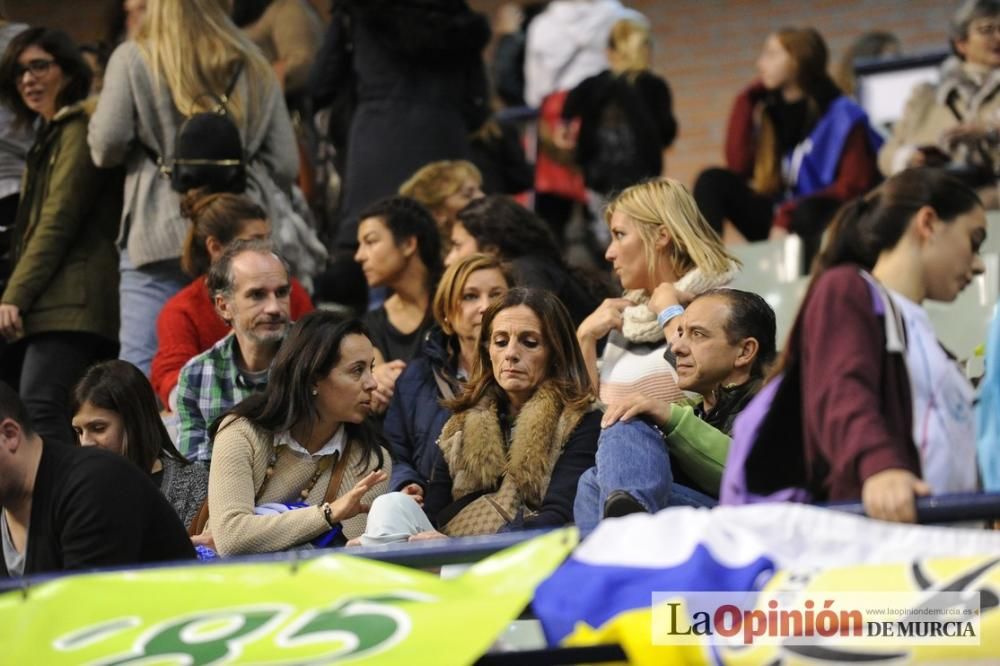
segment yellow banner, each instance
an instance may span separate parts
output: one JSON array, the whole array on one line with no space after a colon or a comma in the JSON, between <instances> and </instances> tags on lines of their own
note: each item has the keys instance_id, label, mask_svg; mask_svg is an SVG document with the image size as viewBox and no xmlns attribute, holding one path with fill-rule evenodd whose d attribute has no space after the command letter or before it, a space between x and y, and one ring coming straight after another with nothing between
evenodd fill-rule
<instances>
[{"instance_id":1,"label":"yellow banner","mask_svg":"<svg viewBox=\"0 0 1000 666\"><path fill-rule=\"evenodd\" d=\"M187 664L320 664L349 659L352 664L467 664L476 660L529 602L536 586L558 566L577 543L576 529L557 530L482 560L456 579L444 580L429 573L336 553L301 563L223 564L69 576L30 588L26 595L17 590L0 596L0 664L174 665Z\"/></svg>"}]
</instances>

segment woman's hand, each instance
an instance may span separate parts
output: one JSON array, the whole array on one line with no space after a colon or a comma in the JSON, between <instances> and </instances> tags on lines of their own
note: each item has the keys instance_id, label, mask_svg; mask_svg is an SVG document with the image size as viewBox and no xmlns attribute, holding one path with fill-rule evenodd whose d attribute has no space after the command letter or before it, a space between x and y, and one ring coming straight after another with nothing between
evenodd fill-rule
<instances>
[{"instance_id":1,"label":"woman's hand","mask_svg":"<svg viewBox=\"0 0 1000 666\"><path fill-rule=\"evenodd\" d=\"M616 403L609 405L602 418L601 426L606 429L619 421L628 421L638 416L648 415L658 427L666 424L670 419L672 407L669 402L652 398L648 398L640 394L636 394Z\"/></svg>"},{"instance_id":2,"label":"woman's hand","mask_svg":"<svg viewBox=\"0 0 1000 666\"><path fill-rule=\"evenodd\" d=\"M413 498L419 506L423 507L424 499L424 490L418 483L411 483L401 489L400 492Z\"/></svg>"},{"instance_id":3,"label":"woman's hand","mask_svg":"<svg viewBox=\"0 0 1000 666\"><path fill-rule=\"evenodd\" d=\"M663 310L672 305L681 305L685 307L694 299L692 294L677 289L673 283L663 282L656 287L652 293L648 302L648 308L658 315Z\"/></svg>"},{"instance_id":4,"label":"woman's hand","mask_svg":"<svg viewBox=\"0 0 1000 666\"><path fill-rule=\"evenodd\" d=\"M385 412L394 393L395 382L406 367L406 363L401 360L395 360L375 365L373 375L378 385L372 396L372 406L373 412L380 414Z\"/></svg>"},{"instance_id":5,"label":"woman's hand","mask_svg":"<svg viewBox=\"0 0 1000 666\"><path fill-rule=\"evenodd\" d=\"M7 341L14 342L24 336L23 323L18 306L12 304L4 303L0 305L0 333Z\"/></svg>"},{"instance_id":6,"label":"woman's hand","mask_svg":"<svg viewBox=\"0 0 1000 666\"><path fill-rule=\"evenodd\" d=\"M373 471L356 483L354 487L344 495L330 503L332 514L332 521L341 522L355 516L360 513L368 513L370 506L362 503L363 496L376 485L385 481L389 477L385 471Z\"/></svg>"},{"instance_id":7,"label":"woman's hand","mask_svg":"<svg viewBox=\"0 0 1000 666\"><path fill-rule=\"evenodd\" d=\"M894 522L911 523L916 522L915 497L930 495L932 490L926 483L909 471L901 469L887 469L873 475L864 481L862 488L862 501L867 515L872 518Z\"/></svg>"},{"instance_id":8,"label":"woman's hand","mask_svg":"<svg viewBox=\"0 0 1000 666\"><path fill-rule=\"evenodd\" d=\"M209 529L205 529L201 534L191 536L191 541L193 546L203 546L217 552L217 549L212 535Z\"/></svg>"},{"instance_id":9,"label":"woman's hand","mask_svg":"<svg viewBox=\"0 0 1000 666\"><path fill-rule=\"evenodd\" d=\"M625 308L633 306L633 302L624 298L610 298L604 300L600 306L580 324L577 330L577 337L583 342L595 343L614 329L621 330L623 323L623 312Z\"/></svg>"}]
</instances>

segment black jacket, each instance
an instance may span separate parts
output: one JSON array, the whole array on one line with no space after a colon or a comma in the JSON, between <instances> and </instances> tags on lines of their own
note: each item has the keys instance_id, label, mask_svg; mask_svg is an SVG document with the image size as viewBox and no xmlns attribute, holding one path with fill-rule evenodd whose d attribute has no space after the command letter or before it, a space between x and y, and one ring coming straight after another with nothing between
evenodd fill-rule
<instances>
[{"instance_id":1,"label":"black jacket","mask_svg":"<svg viewBox=\"0 0 1000 666\"><path fill-rule=\"evenodd\" d=\"M490 39L489 25L484 16L471 11L463 0L348 0L343 3L348 21L336 20L331 25L312 71L311 87L317 107L330 103L342 88L350 86L357 98L346 141L348 152L336 245L343 248L355 248L358 216L362 210L380 198L396 193L400 185L422 166L437 160L470 158L467 134L479 128L489 116L489 89L480 52Z\"/></svg>"},{"instance_id":2,"label":"black jacket","mask_svg":"<svg viewBox=\"0 0 1000 666\"><path fill-rule=\"evenodd\" d=\"M608 188L619 189L644 178L659 176L662 171L662 151L673 143L677 133L677 123L673 114L671 92L665 80L648 72L641 72L632 80L626 75L617 75L608 70L583 81L568 94L562 113L564 119L579 117L581 122L576 155L587 179L588 186L605 194ZM604 114L613 105L620 108L636 139L633 169L626 182L615 183L591 182L588 173L599 152L600 144L599 134L605 121Z\"/></svg>"},{"instance_id":3,"label":"black jacket","mask_svg":"<svg viewBox=\"0 0 1000 666\"><path fill-rule=\"evenodd\" d=\"M149 477L124 457L94 448L53 444L44 445L33 492L24 575L38 573L120 566L194 558L195 554L190 540L176 513ZM5 561L0 556L0 576L8 577Z\"/></svg>"}]
</instances>

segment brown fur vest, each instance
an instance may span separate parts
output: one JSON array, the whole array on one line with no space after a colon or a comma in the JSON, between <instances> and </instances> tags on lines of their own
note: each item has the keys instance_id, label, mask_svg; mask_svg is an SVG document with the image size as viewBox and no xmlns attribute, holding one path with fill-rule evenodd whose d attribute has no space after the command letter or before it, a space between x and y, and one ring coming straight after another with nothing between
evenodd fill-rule
<instances>
[{"instance_id":1,"label":"brown fur vest","mask_svg":"<svg viewBox=\"0 0 1000 666\"><path fill-rule=\"evenodd\" d=\"M504 476L515 485L521 504L536 511L541 505L551 479L552 471L570 436L585 413L594 407L576 408L565 406L552 386L544 383L523 407L515 420L511 445L507 449L501 429L495 401L488 397L475 407L452 416L444 426L439 443L452 478L452 498L456 500L476 492L495 490Z\"/></svg>"}]
</instances>

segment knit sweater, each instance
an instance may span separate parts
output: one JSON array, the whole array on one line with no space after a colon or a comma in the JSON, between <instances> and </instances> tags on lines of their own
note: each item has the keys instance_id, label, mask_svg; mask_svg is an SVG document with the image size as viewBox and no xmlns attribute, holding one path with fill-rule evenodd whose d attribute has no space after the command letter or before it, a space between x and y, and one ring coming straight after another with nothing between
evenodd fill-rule
<instances>
[{"instance_id":1,"label":"knit sweater","mask_svg":"<svg viewBox=\"0 0 1000 666\"><path fill-rule=\"evenodd\" d=\"M207 495L208 485L208 467L199 463L184 464L177 460L164 456L160 456L163 471L159 489L177 513L186 529L192 520L198 512Z\"/></svg>"},{"instance_id":2,"label":"knit sweater","mask_svg":"<svg viewBox=\"0 0 1000 666\"><path fill-rule=\"evenodd\" d=\"M223 424L215 438L213 459L209 479L209 528L220 556L281 551L306 542L330 530L321 508L333 467L322 473L305 500L309 507L268 515L255 515L255 505L273 502L298 502L300 490L307 486L316 469L316 462L296 455L287 450L280 450L273 473L262 495L255 500L255 496L264 482L273 446L274 434L258 428L244 418L229 418ZM348 462L337 494L338 498L344 495L377 464L374 458L369 459L366 471L359 470L361 451L358 445L350 445ZM366 529L366 515L362 513L342 522L344 535L349 539L360 536ZM388 491L388 483L383 481L363 496L363 503L370 505L374 499ZM388 452L383 450L383 469L391 475L391 461Z\"/></svg>"},{"instance_id":3,"label":"knit sweater","mask_svg":"<svg viewBox=\"0 0 1000 666\"><path fill-rule=\"evenodd\" d=\"M606 405L618 402L638 393L647 397L674 402L684 401L684 394L677 386L676 371L665 357L667 343L662 330L657 326L656 315L645 304L649 296L641 292L629 292L625 296L638 304L626 309L624 315L625 323L622 331L614 330L610 333L599 363L600 398ZM674 284L678 290L697 295L728 284L740 269L734 264L729 271L715 275L706 275L699 268L690 271Z\"/></svg>"},{"instance_id":4,"label":"knit sweater","mask_svg":"<svg viewBox=\"0 0 1000 666\"><path fill-rule=\"evenodd\" d=\"M160 177L157 166L143 147L167 158L172 157L176 133L188 110L178 110L164 81L156 82L137 42L127 40L112 53L105 72L104 87L89 126L88 140L94 163L100 167L126 165L125 198L118 244L125 247L133 265L139 268L151 262L179 258L189 224L180 214L179 196L172 188L169 180ZM244 151L248 159L248 196L263 204L276 226L272 201L266 200L265 179L272 179L282 190L289 191L298 170L298 153L292 126L280 88L273 76L269 81L257 82L257 88L265 91L260 98L251 102L239 125ZM249 95L248 76L245 69L236 86L235 96L244 101Z\"/></svg>"},{"instance_id":5,"label":"knit sweater","mask_svg":"<svg viewBox=\"0 0 1000 666\"><path fill-rule=\"evenodd\" d=\"M165 407L170 405L170 394L176 386L181 369L189 360L206 351L230 332L230 328L216 313L205 279L198 278L168 300L156 320L158 347L152 362L150 382ZM296 320L314 309L311 299L299 281L291 278L290 308L292 321Z\"/></svg>"}]
</instances>

